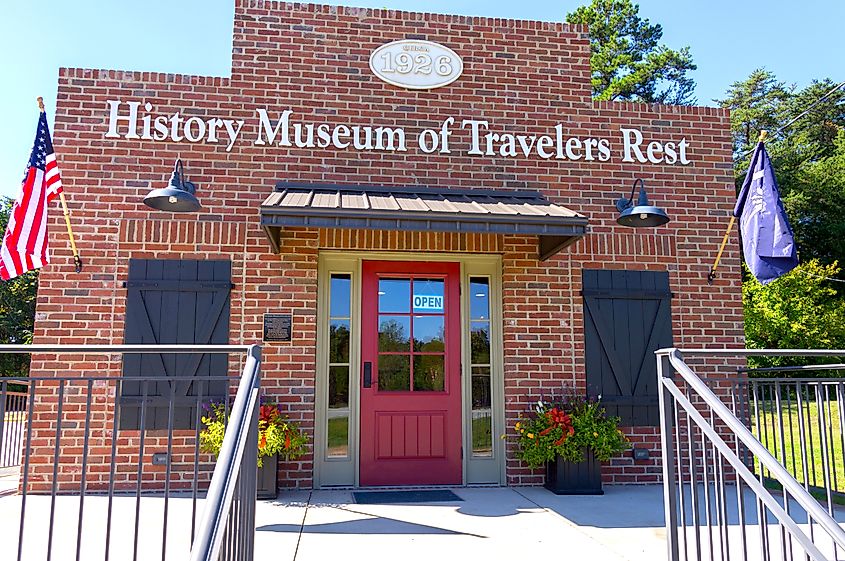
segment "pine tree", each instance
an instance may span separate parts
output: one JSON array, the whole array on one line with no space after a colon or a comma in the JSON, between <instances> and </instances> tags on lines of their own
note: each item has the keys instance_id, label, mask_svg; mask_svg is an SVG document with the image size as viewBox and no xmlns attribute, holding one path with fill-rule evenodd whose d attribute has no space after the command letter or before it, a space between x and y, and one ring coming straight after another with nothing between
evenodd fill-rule
<instances>
[{"instance_id":1,"label":"pine tree","mask_svg":"<svg viewBox=\"0 0 845 561\"><path fill-rule=\"evenodd\" d=\"M593 0L589 6L583 6L565 17L568 23L589 25L591 47L592 86L594 97L601 100L622 100L652 103L687 105L696 103L692 93L696 84L687 74L695 69L688 46L676 51L660 44L663 34L662 27L639 17L639 6L628 0Z\"/></svg>"}]
</instances>

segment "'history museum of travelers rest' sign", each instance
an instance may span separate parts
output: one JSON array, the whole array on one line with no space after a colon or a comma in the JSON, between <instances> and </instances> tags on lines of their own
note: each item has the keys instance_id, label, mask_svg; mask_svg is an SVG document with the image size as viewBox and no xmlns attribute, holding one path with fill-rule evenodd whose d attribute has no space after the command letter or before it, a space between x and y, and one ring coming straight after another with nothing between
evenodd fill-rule
<instances>
[{"instance_id":1,"label":"'history museum of travelers rest' sign","mask_svg":"<svg viewBox=\"0 0 845 561\"><path fill-rule=\"evenodd\" d=\"M486 120L448 117L436 127L419 130L406 130L402 127L335 123L312 123L299 121L292 110L273 111L263 108L256 108L257 133L251 138L241 138L245 120L220 117L186 117L177 112L170 114L156 114L152 102L108 100L109 116L106 138L120 138L151 141L221 144L230 152L236 143L247 142L260 146L292 147L313 149L403 152L418 150L424 153L453 154L456 150L475 156L516 157L607 162L613 158L612 143L608 138L586 138L567 135L563 124L556 124L551 130L520 132L497 129L494 124ZM688 139L671 140L646 138L639 129L619 127L621 161L673 165L686 165L690 163L687 152L689 145ZM456 127L469 132L469 141L459 146L451 137Z\"/></svg>"}]
</instances>

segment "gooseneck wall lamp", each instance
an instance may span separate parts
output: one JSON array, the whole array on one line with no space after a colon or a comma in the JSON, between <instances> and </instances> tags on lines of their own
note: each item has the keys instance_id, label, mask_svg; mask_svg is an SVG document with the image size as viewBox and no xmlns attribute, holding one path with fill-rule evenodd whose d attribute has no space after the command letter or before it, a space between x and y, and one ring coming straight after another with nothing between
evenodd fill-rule
<instances>
[{"instance_id":1,"label":"gooseneck wall lamp","mask_svg":"<svg viewBox=\"0 0 845 561\"><path fill-rule=\"evenodd\" d=\"M154 189L144 198L144 203L153 209L171 212L193 212L198 210L202 207L194 194L196 189L193 183L185 179L184 171L181 159L177 159L169 183L167 187Z\"/></svg>"},{"instance_id":2,"label":"gooseneck wall lamp","mask_svg":"<svg viewBox=\"0 0 845 561\"><path fill-rule=\"evenodd\" d=\"M664 225L671 220L663 209L650 205L647 196L644 182L641 178L636 178L629 198L622 197L616 202L616 206L621 215L617 218L617 223L624 226L633 227L654 227ZM636 205L634 205L634 196L638 183L640 187L639 197Z\"/></svg>"}]
</instances>

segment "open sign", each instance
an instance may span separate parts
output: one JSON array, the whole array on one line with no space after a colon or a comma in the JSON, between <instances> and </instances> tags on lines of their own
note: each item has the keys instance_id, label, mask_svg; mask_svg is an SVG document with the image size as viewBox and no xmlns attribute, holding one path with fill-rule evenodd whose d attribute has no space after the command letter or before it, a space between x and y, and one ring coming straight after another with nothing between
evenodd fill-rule
<instances>
[{"instance_id":1,"label":"open sign","mask_svg":"<svg viewBox=\"0 0 845 561\"><path fill-rule=\"evenodd\" d=\"M415 295L413 297L413 305L415 309L436 310L443 310L443 296L421 295Z\"/></svg>"}]
</instances>

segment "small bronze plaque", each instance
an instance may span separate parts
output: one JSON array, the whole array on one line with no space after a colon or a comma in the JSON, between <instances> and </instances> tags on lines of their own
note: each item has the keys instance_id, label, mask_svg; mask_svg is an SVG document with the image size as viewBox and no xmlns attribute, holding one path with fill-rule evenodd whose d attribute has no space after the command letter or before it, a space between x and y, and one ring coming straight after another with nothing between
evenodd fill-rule
<instances>
[{"instance_id":1,"label":"small bronze plaque","mask_svg":"<svg viewBox=\"0 0 845 561\"><path fill-rule=\"evenodd\" d=\"M288 342L292 340L292 315L288 314L263 314L263 341L268 342Z\"/></svg>"}]
</instances>

